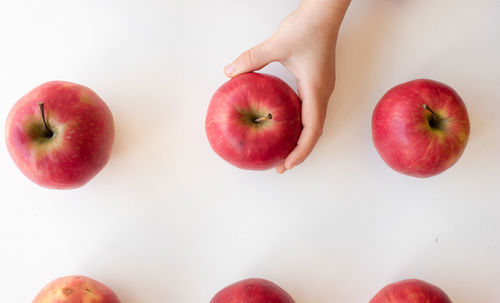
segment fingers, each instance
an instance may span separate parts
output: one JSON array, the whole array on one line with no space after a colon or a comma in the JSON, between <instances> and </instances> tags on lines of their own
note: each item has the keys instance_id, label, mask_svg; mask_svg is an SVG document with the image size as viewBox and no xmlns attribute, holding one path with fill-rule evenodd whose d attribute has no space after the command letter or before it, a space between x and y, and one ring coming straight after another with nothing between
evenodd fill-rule
<instances>
[{"instance_id":1,"label":"fingers","mask_svg":"<svg viewBox=\"0 0 500 303\"><path fill-rule=\"evenodd\" d=\"M229 77L234 77L242 73L254 71L260 69L271 62L278 60L275 56L276 51L272 47L270 42L268 40L244 52L236 59L230 64L225 67L224 70L225 75Z\"/></svg>"},{"instance_id":2,"label":"fingers","mask_svg":"<svg viewBox=\"0 0 500 303\"><path fill-rule=\"evenodd\" d=\"M302 163L309 155L312 151L322 133L321 128L313 126L304 126L297 145L292 152L288 155L286 159L275 168L278 173L283 173L287 170L291 169L296 166Z\"/></svg>"},{"instance_id":3,"label":"fingers","mask_svg":"<svg viewBox=\"0 0 500 303\"><path fill-rule=\"evenodd\" d=\"M282 174L287 170L285 166L285 162L283 160L282 162L278 164L275 168L276 172L279 172L277 173Z\"/></svg>"},{"instance_id":4,"label":"fingers","mask_svg":"<svg viewBox=\"0 0 500 303\"><path fill-rule=\"evenodd\" d=\"M284 161L279 164L275 169L280 174L302 163L310 154L321 136L326 114L326 105L327 101L324 101L319 98L316 93L309 88L304 87L302 90L303 94L302 116L303 128L296 147L294 149L287 157Z\"/></svg>"}]
</instances>

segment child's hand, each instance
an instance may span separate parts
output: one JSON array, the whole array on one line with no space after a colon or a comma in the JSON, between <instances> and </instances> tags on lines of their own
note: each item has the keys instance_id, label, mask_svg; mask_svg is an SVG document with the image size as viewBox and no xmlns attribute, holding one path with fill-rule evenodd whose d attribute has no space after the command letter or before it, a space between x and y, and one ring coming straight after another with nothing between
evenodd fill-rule
<instances>
[{"instance_id":1,"label":"child's hand","mask_svg":"<svg viewBox=\"0 0 500 303\"><path fill-rule=\"evenodd\" d=\"M303 129L296 148L291 152L285 160L276 167L277 172L282 173L303 162L312 150L322 133L329 99L333 91L335 82L335 51L338 32L350 0L303 0L298 8L285 19L270 38L255 47L244 52L232 63L225 67L224 73L231 78L242 73L257 70L274 61L280 62L291 72L296 76L299 96L302 101L302 117Z\"/></svg>"}]
</instances>

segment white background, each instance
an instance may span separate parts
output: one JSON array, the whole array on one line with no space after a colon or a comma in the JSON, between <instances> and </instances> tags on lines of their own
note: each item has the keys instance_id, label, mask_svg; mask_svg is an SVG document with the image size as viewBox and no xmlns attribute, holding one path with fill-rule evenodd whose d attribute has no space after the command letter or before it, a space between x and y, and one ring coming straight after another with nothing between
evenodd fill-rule
<instances>
[{"instance_id":1,"label":"white background","mask_svg":"<svg viewBox=\"0 0 500 303\"><path fill-rule=\"evenodd\" d=\"M272 171L256 172L239 170L222 161L211 149L204 134L205 112L213 91L226 80L222 68L241 52L265 39L298 2L261 0L121 1L2 1L0 7L0 106L1 126L15 101L34 87L46 81L57 79L81 83L95 90L109 106L115 118L116 136L112 156L106 168L82 189L67 191L46 190L32 183L18 171L2 143L0 147L0 283L1 302L29 302L46 283L59 276L74 274L88 275L110 286L125 303L206 302L225 285L250 276L270 279L284 288L300 303L367 302L384 284L410 277L424 279L443 288L455 303L500 302L500 132L500 2L496 0L413 0L354 0L342 27L337 55L337 87L330 103L324 135L307 162L281 176ZM471 138L461 160L447 172L427 180L402 176L386 167L371 143L371 111L384 92L396 84L420 77L432 78L454 86L467 104L471 121ZM293 84L293 77L277 64L264 69Z\"/></svg>"}]
</instances>

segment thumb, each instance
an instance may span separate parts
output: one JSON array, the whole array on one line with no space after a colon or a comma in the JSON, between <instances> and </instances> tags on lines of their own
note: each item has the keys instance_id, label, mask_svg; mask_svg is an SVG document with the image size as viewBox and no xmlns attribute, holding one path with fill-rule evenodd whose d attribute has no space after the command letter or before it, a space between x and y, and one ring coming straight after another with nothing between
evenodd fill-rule
<instances>
[{"instance_id":1,"label":"thumb","mask_svg":"<svg viewBox=\"0 0 500 303\"><path fill-rule=\"evenodd\" d=\"M266 41L244 52L230 64L225 67L224 70L225 75L229 77L234 77L240 74L253 71L260 69L271 62L277 59L273 57L274 53L268 41Z\"/></svg>"}]
</instances>

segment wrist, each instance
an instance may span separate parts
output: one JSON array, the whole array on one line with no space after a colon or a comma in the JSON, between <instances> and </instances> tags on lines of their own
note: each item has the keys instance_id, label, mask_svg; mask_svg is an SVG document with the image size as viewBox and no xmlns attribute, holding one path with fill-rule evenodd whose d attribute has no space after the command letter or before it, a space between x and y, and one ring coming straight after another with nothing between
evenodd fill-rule
<instances>
[{"instance_id":1,"label":"wrist","mask_svg":"<svg viewBox=\"0 0 500 303\"><path fill-rule=\"evenodd\" d=\"M321 6L325 7L327 9L346 11L350 4L351 0L301 0L300 6L301 5L315 6L317 8Z\"/></svg>"},{"instance_id":2,"label":"wrist","mask_svg":"<svg viewBox=\"0 0 500 303\"><path fill-rule=\"evenodd\" d=\"M297 16L301 16L301 19L308 23L307 27L312 29L316 28L319 33L332 41L336 40L343 19L351 0L302 0L299 5L299 6L295 12Z\"/></svg>"},{"instance_id":3,"label":"wrist","mask_svg":"<svg viewBox=\"0 0 500 303\"><path fill-rule=\"evenodd\" d=\"M344 16L350 4L351 0L302 0L299 5L299 9L315 15L315 17L329 20L334 21L332 25L336 25L340 26Z\"/></svg>"}]
</instances>

